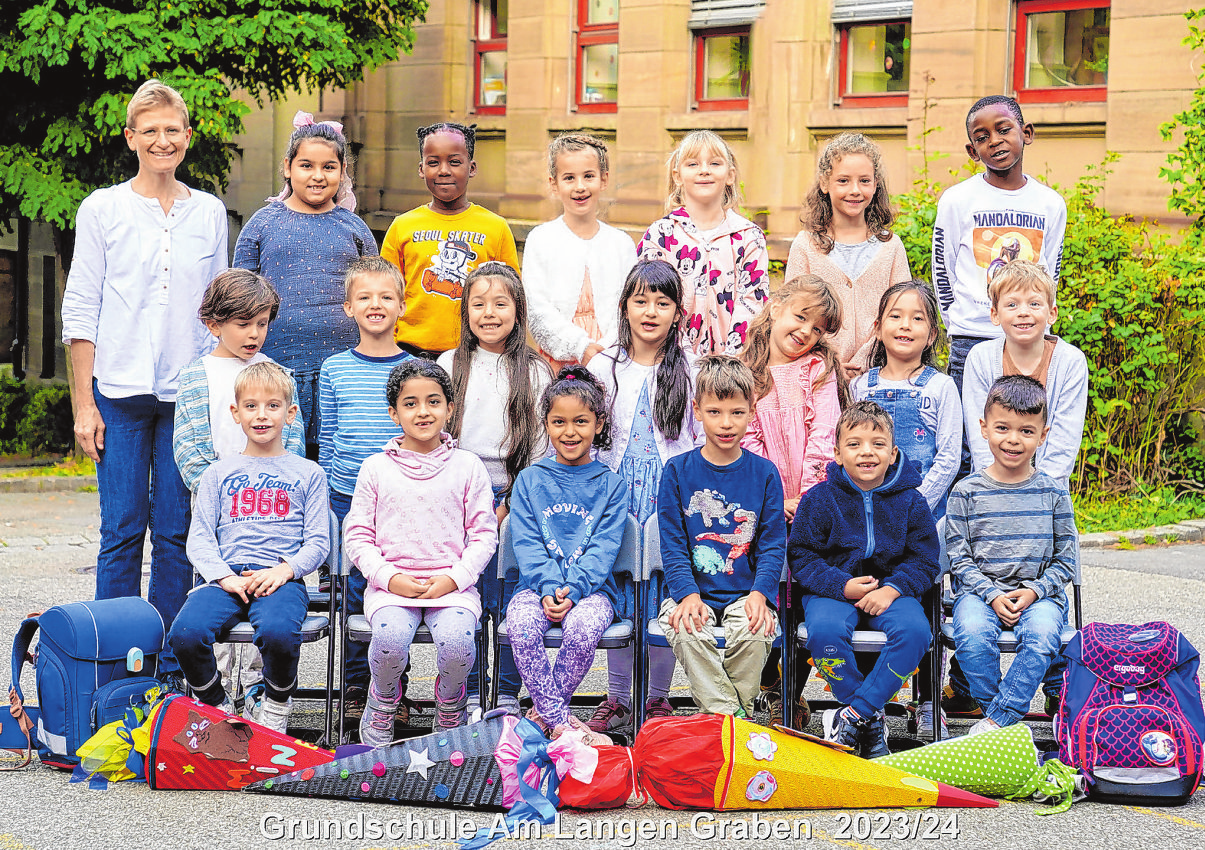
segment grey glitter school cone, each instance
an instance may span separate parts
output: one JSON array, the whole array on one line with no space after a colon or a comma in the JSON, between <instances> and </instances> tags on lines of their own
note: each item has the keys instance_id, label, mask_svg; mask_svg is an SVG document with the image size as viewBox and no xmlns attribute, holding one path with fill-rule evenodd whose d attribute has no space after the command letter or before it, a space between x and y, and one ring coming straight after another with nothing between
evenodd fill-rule
<instances>
[{"instance_id":1,"label":"grey glitter school cone","mask_svg":"<svg viewBox=\"0 0 1205 850\"><path fill-rule=\"evenodd\" d=\"M477 723L416 738L399 741L384 747L342 758L326 764L286 774L249 785L245 790L262 793L377 801L419 805L504 811L502 781L494 755L503 727L503 712L498 716L488 717Z\"/></svg>"}]
</instances>

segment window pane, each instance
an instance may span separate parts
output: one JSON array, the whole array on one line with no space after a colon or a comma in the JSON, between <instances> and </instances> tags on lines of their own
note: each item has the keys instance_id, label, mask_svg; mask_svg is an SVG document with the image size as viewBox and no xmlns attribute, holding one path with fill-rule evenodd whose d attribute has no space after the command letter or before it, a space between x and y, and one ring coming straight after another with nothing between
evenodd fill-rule
<instances>
[{"instance_id":1,"label":"window pane","mask_svg":"<svg viewBox=\"0 0 1205 850\"><path fill-rule=\"evenodd\" d=\"M703 100L747 98L749 93L749 35L727 35L704 38L703 55Z\"/></svg>"},{"instance_id":2,"label":"window pane","mask_svg":"<svg viewBox=\"0 0 1205 850\"><path fill-rule=\"evenodd\" d=\"M509 0L478 0L478 39L485 39L500 38L507 36L507 21Z\"/></svg>"},{"instance_id":3,"label":"window pane","mask_svg":"<svg viewBox=\"0 0 1205 850\"><path fill-rule=\"evenodd\" d=\"M600 44L582 47L582 64L581 103L585 104L617 102L617 44L613 43Z\"/></svg>"},{"instance_id":4,"label":"window pane","mask_svg":"<svg viewBox=\"0 0 1205 850\"><path fill-rule=\"evenodd\" d=\"M908 91L909 81L910 53L910 33L911 27L910 23L854 26L849 28L848 76L845 87L846 94L857 95Z\"/></svg>"},{"instance_id":5,"label":"window pane","mask_svg":"<svg viewBox=\"0 0 1205 850\"><path fill-rule=\"evenodd\" d=\"M614 23L618 23L619 5L619 0L586 0L586 18L585 23L590 25Z\"/></svg>"},{"instance_id":6,"label":"window pane","mask_svg":"<svg viewBox=\"0 0 1205 850\"><path fill-rule=\"evenodd\" d=\"M1105 85L1107 81L1110 9L1106 8L1080 10L1027 15L1026 76L1026 88L1095 85Z\"/></svg>"},{"instance_id":7,"label":"window pane","mask_svg":"<svg viewBox=\"0 0 1205 850\"><path fill-rule=\"evenodd\" d=\"M504 106L506 102L506 81L507 55L506 51L494 51L480 54L481 68L481 90L478 94L478 104L484 106Z\"/></svg>"}]
</instances>

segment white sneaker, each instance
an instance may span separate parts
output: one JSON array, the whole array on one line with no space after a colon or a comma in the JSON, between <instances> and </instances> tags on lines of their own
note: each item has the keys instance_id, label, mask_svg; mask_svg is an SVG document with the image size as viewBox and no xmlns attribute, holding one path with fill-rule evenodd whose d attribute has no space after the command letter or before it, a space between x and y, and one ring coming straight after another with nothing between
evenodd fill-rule
<instances>
[{"instance_id":1,"label":"white sneaker","mask_svg":"<svg viewBox=\"0 0 1205 850\"><path fill-rule=\"evenodd\" d=\"M505 710L509 714L520 717L522 716L520 702L517 696L503 695L499 695L497 702L497 708Z\"/></svg>"},{"instance_id":2,"label":"white sneaker","mask_svg":"<svg viewBox=\"0 0 1205 850\"><path fill-rule=\"evenodd\" d=\"M258 720L260 724L274 731L284 734L288 732L287 726L292 704L291 698L282 703L265 696L261 705Z\"/></svg>"},{"instance_id":3,"label":"white sneaker","mask_svg":"<svg viewBox=\"0 0 1205 850\"><path fill-rule=\"evenodd\" d=\"M973 725L966 734L968 736L994 731L1003 728L990 718L984 717Z\"/></svg>"},{"instance_id":4,"label":"white sneaker","mask_svg":"<svg viewBox=\"0 0 1205 850\"><path fill-rule=\"evenodd\" d=\"M245 720L253 722L260 722L259 718L266 690L266 687L261 681L247 690L244 695L244 704L242 712L242 716Z\"/></svg>"},{"instance_id":5,"label":"white sneaker","mask_svg":"<svg viewBox=\"0 0 1205 850\"><path fill-rule=\"evenodd\" d=\"M917 708L917 736L923 740L928 741L932 740L933 726L932 720L933 714L933 701L924 701ZM940 712L940 739L950 738L946 715L943 708Z\"/></svg>"}]
</instances>

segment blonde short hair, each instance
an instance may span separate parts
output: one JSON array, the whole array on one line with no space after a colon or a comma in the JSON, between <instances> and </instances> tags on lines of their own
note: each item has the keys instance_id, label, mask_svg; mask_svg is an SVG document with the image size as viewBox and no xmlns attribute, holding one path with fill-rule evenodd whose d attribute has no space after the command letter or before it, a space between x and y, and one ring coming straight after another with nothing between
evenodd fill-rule
<instances>
[{"instance_id":1,"label":"blonde short hair","mask_svg":"<svg viewBox=\"0 0 1205 850\"><path fill-rule=\"evenodd\" d=\"M720 400L736 397L744 397L750 406L756 404L755 381L751 369L737 357L721 354L712 354L698 360L698 371L695 383L695 400L701 402L705 395L711 395Z\"/></svg>"},{"instance_id":2,"label":"blonde short hair","mask_svg":"<svg viewBox=\"0 0 1205 850\"><path fill-rule=\"evenodd\" d=\"M263 388L283 398L287 406L292 406L294 402L293 393L293 380L287 371L277 363L268 361L261 361L247 366L235 377L234 394L236 402L240 399L244 391L253 386Z\"/></svg>"},{"instance_id":3,"label":"blonde short hair","mask_svg":"<svg viewBox=\"0 0 1205 850\"><path fill-rule=\"evenodd\" d=\"M405 283L397 266L377 254L362 257L354 261L349 265L344 278L345 300L349 300L353 286L360 277L376 274L391 279L396 286L399 298L404 305Z\"/></svg>"},{"instance_id":4,"label":"blonde short hair","mask_svg":"<svg viewBox=\"0 0 1205 850\"><path fill-rule=\"evenodd\" d=\"M988 294L993 308L997 308L1000 298L1007 293L1026 288L1032 288L1045 296L1049 305L1053 306L1056 302L1056 283L1044 267L1034 262L1022 260L1014 260L1008 263L991 278L988 288Z\"/></svg>"},{"instance_id":5,"label":"blonde short hair","mask_svg":"<svg viewBox=\"0 0 1205 850\"><path fill-rule=\"evenodd\" d=\"M188 109L181 95L174 89L155 79L149 79L136 90L127 107L126 127L131 130L135 129L138 116L144 112L154 109L168 107L176 109L181 115L185 129L190 126Z\"/></svg>"},{"instance_id":6,"label":"blonde short hair","mask_svg":"<svg viewBox=\"0 0 1205 850\"><path fill-rule=\"evenodd\" d=\"M724 157L732 173L733 178L731 183L725 187L722 202L724 210L732 209L740 205L740 178L739 169L732 149L722 137L710 130L696 130L686 135L667 160L668 190L666 205L667 211L683 206L684 199L681 185L675 181L674 173L683 160L701 155L704 151L712 151Z\"/></svg>"}]
</instances>

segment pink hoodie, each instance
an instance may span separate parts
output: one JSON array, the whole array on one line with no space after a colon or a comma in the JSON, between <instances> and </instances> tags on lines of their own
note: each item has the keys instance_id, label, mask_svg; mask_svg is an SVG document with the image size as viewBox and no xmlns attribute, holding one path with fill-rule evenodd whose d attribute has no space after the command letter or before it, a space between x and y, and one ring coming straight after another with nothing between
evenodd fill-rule
<instances>
[{"instance_id":1,"label":"pink hoodie","mask_svg":"<svg viewBox=\"0 0 1205 850\"><path fill-rule=\"evenodd\" d=\"M369 458L361 467L350 510L344 524L344 551L367 579L364 607L369 621L381 607L463 607L481 618L481 600L475 584L497 548L497 527L489 476L477 455L455 448L456 442L445 433L438 448L425 455L401 448L401 436L390 441L384 451ZM423 600L398 596L387 590L390 579L400 573L418 579L447 573L456 582L457 590L437 599Z\"/></svg>"}]
</instances>

